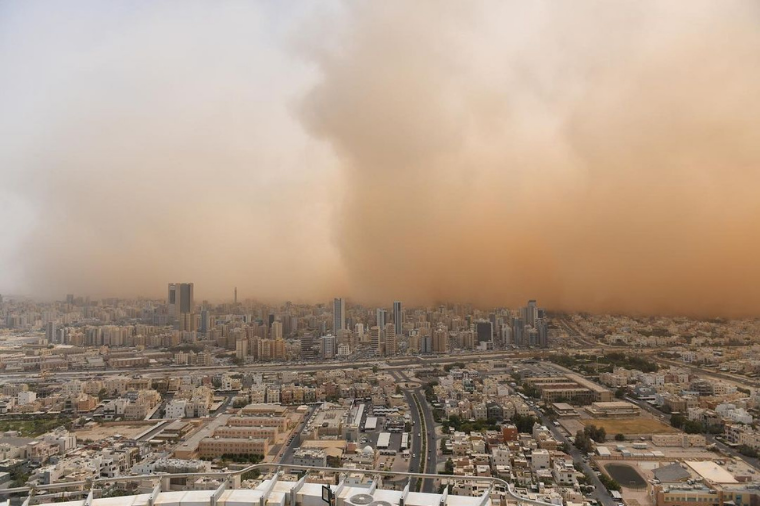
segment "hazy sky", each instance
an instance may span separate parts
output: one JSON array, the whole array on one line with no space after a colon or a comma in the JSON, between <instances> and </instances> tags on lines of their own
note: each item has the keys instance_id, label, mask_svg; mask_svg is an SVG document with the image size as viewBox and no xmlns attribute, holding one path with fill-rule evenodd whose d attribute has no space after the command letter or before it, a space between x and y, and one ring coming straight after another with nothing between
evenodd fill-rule
<instances>
[{"instance_id":1,"label":"hazy sky","mask_svg":"<svg viewBox=\"0 0 760 506\"><path fill-rule=\"evenodd\" d=\"M235 285L242 297L323 301L340 294L367 303L465 301L492 306L512 306L534 297L547 307L583 310L738 315L760 312L760 3L717 1L448 2L0 2L0 291L59 297L66 293L99 296L163 295L168 281L195 281L198 298L230 299Z\"/></svg>"}]
</instances>

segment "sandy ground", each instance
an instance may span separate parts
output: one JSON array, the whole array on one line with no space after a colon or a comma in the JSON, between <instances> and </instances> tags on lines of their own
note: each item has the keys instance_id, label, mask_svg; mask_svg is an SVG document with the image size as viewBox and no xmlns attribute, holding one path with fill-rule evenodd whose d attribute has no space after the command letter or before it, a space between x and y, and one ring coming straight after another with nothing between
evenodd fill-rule
<instances>
[{"instance_id":1,"label":"sandy ground","mask_svg":"<svg viewBox=\"0 0 760 506\"><path fill-rule=\"evenodd\" d=\"M91 429L82 429L74 431L79 441L90 439L88 440L96 441L117 435L118 434L127 437L132 437L137 435L149 428L149 426L143 425L135 426L122 425L118 426L98 426Z\"/></svg>"}]
</instances>

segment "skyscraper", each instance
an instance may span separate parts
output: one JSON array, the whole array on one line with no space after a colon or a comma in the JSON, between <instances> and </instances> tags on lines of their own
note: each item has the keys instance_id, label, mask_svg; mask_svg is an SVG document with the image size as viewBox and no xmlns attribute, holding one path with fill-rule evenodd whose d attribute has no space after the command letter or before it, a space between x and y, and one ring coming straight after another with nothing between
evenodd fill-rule
<instances>
[{"instance_id":1,"label":"skyscraper","mask_svg":"<svg viewBox=\"0 0 760 506\"><path fill-rule=\"evenodd\" d=\"M376 323L377 325L380 329L384 329L385 325L387 322L387 311L384 309L378 308L377 311L377 319Z\"/></svg>"},{"instance_id":2,"label":"skyscraper","mask_svg":"<svg viewBox=\"0 0 760 506\"><path fill-rule=\"evenodd\" d=\"M272 339L282 339L283 337L283 327L282 322L278 321L274 321L272 324L271 329L271 335Z\"/></svg>"},{"instance_id":3,"label":"skyscraper","mask_svg":"<svg viewBox=\"0 0 760 506\"><path fill-rule=\"evenodd\" d=\"M448 331L445 327L439 327L433 332L432 347L432 353L447 353L449 348L448 343L449 340Z\"/></svg>"},{"instance_id":4,"label":"skyscraper","mask_svg":"<svg viewBox=\"0 0 760 506\"><path fill-rule=\"evenodd\" d=\"M512 318L512 336L513 344L520 346L524 346L523 333L524 335L525 321L521 318Z\"/></svg>"},{"instance_id":5,"label":"skyscraper","mask_svg":"<svg viewBox=\"0 0 760 506\"><path fill-rule=\"evenodd\" d=\"M372 350L378 355L382 355L382 341L381 334L382 334L380 326L374 326L370 328L370 339Z\"/></svg>"},{"instance_id":6,"label":"skyscraper","mask_svg":"<svg viewBox=\"0 0 760 506\"><path fill-rule=\"evenodd\" d=\"M168 286L168 303L171 315L178 318L180 314L187 313L193 313L195 308L194 303L194 283L170 283Z\"/></svg>"},{"instance_id":7,"label":"skyscraper","mask_svg":"<svg viewBox=\"0 0 760 506\"><path fill-rule=\"evenodd\" d=\"M402 305L401 301L394 301L393 306L393 320L395 332L396 336L401 336L403 332L403 314Z\"/></svg>"},{"instance_id":8,"label":"skyscraper","mask_svg":"<svg viewBox=\"0 0 760 506\"><path fill-rule=\"evenodd\" d=\"M322 359L329 359L334 358L336 349L336 340L334 335L328 335L321 337L320 342L320 354Z\"/></svg>"},{"instance_id":9,"label":"skyscraper","mask_svg":"<svg viewBox=\"0 0 760 506\"><path fill-rule=\"evenodd\" d=\"M397 354L397 342L395 329L395 325L392 323L387 323L385 329L385 356L392 356Z\"/></svg>"},{"instance_id":10,"label":"skyscraper","mask_svg":"<svg viewBox=\"0 0 760 506\"><path fill-rule=\"evenodd\" d=\"M491 321L484 320L476 321L476 327L477 339L478 343L492 341L493 337L493 325Z\"/></svg>"},{"instance_id":11,"label":"skyscraper","mask_svg":"<svg viewBox=\"0 0 760 506\"><path fill-rule=\"evenodd\" d=\"M535 327L535 320L537 317L537 304L536 300L529 300L527 306L522 309L522 316L524 323L528 326Z\"/></svg>"},{"instance_id":12,"label":"skyscraper","mask_svg":"<svg viewBox=\"0 0 760 506\"><path fill-rule=\"evenodd\" d=\"M344 299L340 298L335 298L333 304L333 330L336 335L339 330L343 330L346 328L345 323L346 319L345 316L345 303Z\"/></svg>"},{"instance_id":13,"label":"skyscraper","mask_svg":"<svg viewBox=\"0 0 760 506\"><path fill-rule=\"evenodd\" d=\"M548 348L548 325L546 320L542 317L536 319L536 328L538 332L538 345L543 348Z\"/></svg>"},{"instance_id":14,"label":"skyscraper","mask_svg":"<svg viewBox=\"0 0 760 506\"><path fill-rule=\"evenodd\" d=\"M47 322L46 329L46 340L48 344L56 343L57 339L57 328L55 322Z\"/></svg>"}]
</instances>

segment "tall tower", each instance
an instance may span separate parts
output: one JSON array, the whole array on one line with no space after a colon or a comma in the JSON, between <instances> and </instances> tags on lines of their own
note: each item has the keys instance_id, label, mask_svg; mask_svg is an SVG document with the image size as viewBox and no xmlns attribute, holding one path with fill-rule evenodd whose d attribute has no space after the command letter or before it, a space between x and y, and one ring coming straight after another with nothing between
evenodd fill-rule
<instances>
[{"instance_id":1,"label":"tall tower","mask_svg":"<svg viewBox=\"0 0 760 506\"><path fill-rule=\"evenodd\" d=\"M194 303L194 283L170 283L168 286L168 304L175 317L184 313L194 313L195 306Z\"/></svg>"},{"instance_id":2,"label":"tall tower","mask_svg":"<svg viewBox=\"0 0 760 506\"><path fill-rule=\"evenodd\" d=\"M235 287L234 290L234 304L237 305L238 301L237 287Z\"/></svg>"},{"instance_id":3,"label":"tall tower","mask_svg":"<svg viewBox=\"0 0 760 506\"><path fill-rule=\"evenodd\" d=\"M402 305L401 301L393 301L393 320L396 337L402 335L403 331L403 320Z\"/></svg>"},{"instance_id":4,"label":"tall tower","mask_svg":"<svg viewBox=\"0 0 760 506\"><path fill-rule=\"evenodd\" d=\"M57 339L57 334L56 336L57 331L56 324L52 321L47 323L46 328L46 339L48 344L56 343Z\"/></svg>"},{"instance_id":5,"label":"tall tower","mask_svg":"<svg viewBox=\"0 0 760 506\"><path fill-rule=\"evenodd\" d=\"M377 325L380 329L384 329L387 322L387 311L384 309L378 308L377 311Z\"/></svg>"},{"instance_id":6,"label":"tall tower","mask_svg":"<svg viewBox=\"0 0 760 506\"><path fill-rule=\"evenodd\" d=\"M385 329L385 347L384 351L386 356L392 356L397 354L397 342L395 330L395 327L393 323L387 323Z\"/></svg>"},{"instance_id":7,"label":"tall tower","mask_svg":"<svg viewBox=\"0 0 760 506\"><path fill-rule=\"evenodd\" d=\"M168 286L168 303L170 315L178 321L180 331L196 331L194 295L194 283L170 283Z\"/></svg>"},{"instance_id":8,"label":"tall tower","mask_svg":"<svg viewBox=\"0 0 760 506\"><path fill-rule=\"evenodd\" d=\"M335 298L333 304L333 331L336 335L339 330L345 330L345 302L343 298Z\"/></svg>"},{"instance_id":9,"label":"tall tower","mask_svg":"<svg viewBox=\"0 0 760 506\"><path fill-rule=\"evenodd\" d=\"M529 300L527 307L523 308L523 313L522 317L526 325L530 326L535 327L535 320L537 317L537 304L536 300Z\"/></svg>"},{"instance_id":10,"label":"tall tower","mask_svg":"<svg viewBox=\"0 0 760 506\"><path fill-rule=\"evenodd\" d=\"M370 338L371 346L376 355L382 355L382 329L378 326L374 326L370 328Z\"/></svg>"}]
</instances>

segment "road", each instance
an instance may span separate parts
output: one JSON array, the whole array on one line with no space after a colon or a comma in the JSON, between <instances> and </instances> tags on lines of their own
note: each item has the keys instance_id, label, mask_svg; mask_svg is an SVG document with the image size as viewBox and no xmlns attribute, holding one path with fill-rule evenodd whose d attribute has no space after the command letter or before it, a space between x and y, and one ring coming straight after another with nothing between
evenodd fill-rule
<instances>
[{"instance_id":1,"label":"road","mask_svg":"<svg viewBox=\"0 0 760 506\"><path fill-rule=\"evenodd\" d=\"M243 373L248 372L278 372L286 368L291 371L304 372L345 369L351 367L370 367L376 364L382 371L409 370L411 366L426 367L463 361L470 361L480 359L495 360L504 358L531 357L541 352L537 350L499 351L484 353L480 352L426 357L419 356L403 357L396 359L371 359L354 361L349 364L343 361L296 363L266 363L240 366L230 365L163 367L115 369L55 371L54 377L43 378L38 374L34 374L30 371L20 373L0 374L0 380L8 382L37 382L58 379L65 381L72 378L88 378L110 376L122 374L127 375L139 374L143 377L162 377L189 372L203 372L209 374L229 372Z\"/></svg>"},{"instance_id":2,"label":"road","mask_svg":"<svg viewBox=\"0 0 760 506\"><path fill-rule=\"evenodd\" d=\"M292 433L291 437L284 452L281 450L279 454L279 463L288 463L294 453L299 447L301 443L300 439L300 435L309 420L316 410L316 406L310 406L309 411L303 418L297 427Z\"/></svg>"},{"instance_id":3,"label":"road","mask_svg":"<svg viewBox=\"0 0 760 506\"><path fill-rule=\"evenodd\" d=\"M415 456L410 458L410 471L436 473L437 465L437 452L438 446L435 431L435 423L430 405L427 403L422 386L416 386L407 388L404 386L413 381L401 370L395 370L390 373L396 378L409 406L413 422L410 453ZM436 484L434 479L422 479L421 492L436 492ZM422 456L422 438L426 438L426 454ZM412 490L416 484L416 479L412 480Z\"/></svg>"},{"instance_id":4,"label":"road","mask_svg":"<svg viewBox=\"0 0 760 506\"><path fill-rule=\"evenodd\" d=\"M573 461L581 466L585 474L590 477L591 483L596 489L589 495L598 501L604 506L616 506L616 504L607 490L601 482L593 469L588 462L584 461L585 455L571 443L560 429L552 424L551 421L540 412L537 407L532 407L534 413L541 421L552 433L555 439L561 443L564 443L568 449L568 453L573 459Z\"/></svg>"}]
</instances>

